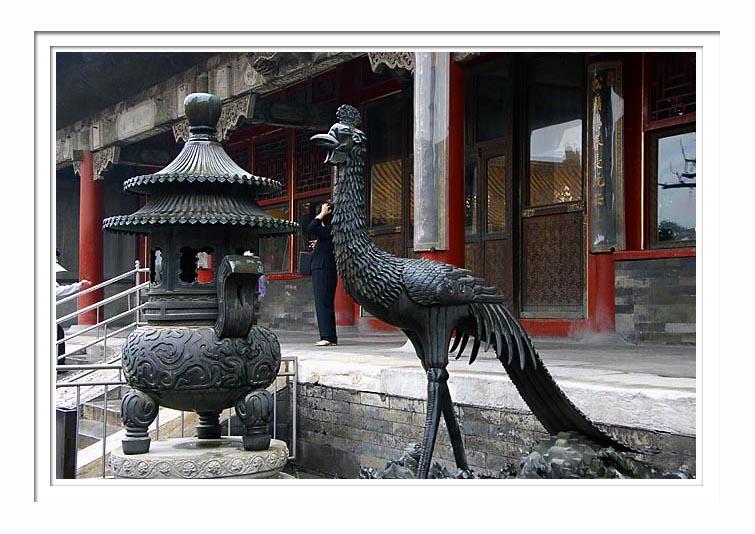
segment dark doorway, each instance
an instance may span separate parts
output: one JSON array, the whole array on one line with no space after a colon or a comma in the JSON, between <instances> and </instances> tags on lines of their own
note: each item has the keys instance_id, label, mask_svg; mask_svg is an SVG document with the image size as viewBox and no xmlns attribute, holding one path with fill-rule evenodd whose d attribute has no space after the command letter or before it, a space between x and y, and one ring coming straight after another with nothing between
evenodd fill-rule
<instances>
[{"instance_id":1,"label":"dark doorway","mask_svg":"<svg viewBox=\"0 0 755 534\"><path fill-rule=\"evenodd\" d=\"M583 319L585 315L586 248L585 243L585 205L583 191L585 160L585 55L577 53L547 53L522 56L521 70L523 94L521 110L523 114L521 143L523 148L520 171L521 224L520 317L527 318Z\"/></svg>"},{"instance_id":2,"label":"dark doorway","mask_svg":"<svg viewBox=\"0 0 755 534\"><path fill-rule=\"evenodd\" d=\"M465 70L466 117L465 130L465 263L476 275L484 278L488 284L496 286L505 296L507 305L512 310L516 309L514 286L514 209L515 178L513 160L514 131L512 57L507 55Z\"/></svg>"},{"instance_id":3,"label":"dark doorway","mask_svg":"<svg viewBox=\"0 0 755 534\"><path fill-rule=\"evenodd\" d=\"M465 114L465 259L467 267L504 293L507 305L521 318L581 319L585 311L585 204L583 196L585 105L585 54L546 53L542 54L506 54L465 68L466 109Z\"/></svg>"}]
</instances>

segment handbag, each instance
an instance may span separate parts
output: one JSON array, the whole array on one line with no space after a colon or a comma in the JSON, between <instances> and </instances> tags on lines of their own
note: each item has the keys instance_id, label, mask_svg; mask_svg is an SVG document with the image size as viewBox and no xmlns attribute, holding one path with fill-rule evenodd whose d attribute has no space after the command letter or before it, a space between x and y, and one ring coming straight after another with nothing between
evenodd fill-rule
<instances>
[{"instance_id":1,"label":"handbag","mask_svg":"<svg viewBox=\"0 0 755 534\"><path fill-rule=\"evenodd\" d=\"M311 263L313 252L309 251L300 251L299 256L298 270L300 275L311 276Z\"/></svg>"}]
</instances>

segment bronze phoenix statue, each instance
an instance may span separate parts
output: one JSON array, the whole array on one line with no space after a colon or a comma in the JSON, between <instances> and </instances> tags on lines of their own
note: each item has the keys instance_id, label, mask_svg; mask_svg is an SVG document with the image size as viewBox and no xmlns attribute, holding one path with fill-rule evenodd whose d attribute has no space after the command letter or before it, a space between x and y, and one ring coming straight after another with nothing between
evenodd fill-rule
<instances>
[{"instance_id":1,"label":"bronze phoenix statue","mask_svg":"<svg viewBox=\"0 0 755 534\"><path fill-rule=\"evenodd\" d=\"M483 342L487 351L492 347L523 399L548 432L576 431L600 444L623 450L632 450L602 432L569 400L550 375L521 325L505 307L503 296L465 269L425 259L398 258L379 249L369 235L363 200L366 135L357 127L361 118L353 106L343 105L337 111L337 121L327 133L314 135L310 140L328 151L325 162L338 167L333 186L333 237L337 269L346 289L353 299L375 317L401 329L411 341L427 375L427 410L418 477L427 479L441 414L449 432L457 468L468 471L460 428L456 419L447 382L449 354L458 348L457 359L463 352L469 339L474 339L469 363L474 361ZM455 331L455 340L449 352L449 345Z\"/></svg>"}]
</instances>

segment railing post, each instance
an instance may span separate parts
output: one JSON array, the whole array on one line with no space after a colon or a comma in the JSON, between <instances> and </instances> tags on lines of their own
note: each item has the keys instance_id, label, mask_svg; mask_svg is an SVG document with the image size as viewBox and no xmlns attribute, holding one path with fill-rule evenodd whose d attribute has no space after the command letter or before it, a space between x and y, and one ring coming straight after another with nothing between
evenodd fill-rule
<instances>
[{"instance_id":1,"label":"railing post","mask_svg":"<svg viewBox=\"0 0 755 534\"><path fill-rule=\"evenodd\" d=\"M102 410L103 420L103 424L102 453L102 478L106 478L106 463L107 435L108 397L108 387L106 384L104 387L103 412Z\"/></svg>"},{"instance_id":2,"label":"railing post","mask_svg":"<svg viewBox=\"0 0 755 534\"><path fill-rule=\"evenodd\" d=\"M292 448L291 459L295 459L297 454L297 419L298 413L297 400L298 378L298 359L292 360L293 366L293 386L292 390L293 394L292 405L293 403L292 424Z\"/></svg>"},{"instance_id":3,"label":"railing post","mask_svg":"<svg viewBox=\"0 0 755 534\"><path fill-rule=\"evenodd\" d=\"M139 307L140 303L140 291L138 288L140 285L140 262L137 258L134 263L136 272L135 275L135 284L137 289L135 293L135 322L137 323L137 327L140 320L140 311Z\"/></svg>"},{"instance_id":4,"label":"railing post","mask_svg":"<svg viewBox=\"0 0 755 534\"><path fill-rule=\"evenodd\" d=\"M78 407L74 409L57 407L56 410L56 478L61 479L72 479L76 478L77 449L77 427Z\"/></svg>"}]
</instances>

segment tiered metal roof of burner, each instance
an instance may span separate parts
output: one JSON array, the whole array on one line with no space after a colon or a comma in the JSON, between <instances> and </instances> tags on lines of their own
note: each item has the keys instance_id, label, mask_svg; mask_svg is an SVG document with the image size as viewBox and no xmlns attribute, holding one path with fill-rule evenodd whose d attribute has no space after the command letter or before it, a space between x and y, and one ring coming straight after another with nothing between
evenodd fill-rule
<instances>
[{"instance_id":1,"label":"tiered metal roof of burner","mask_svg":"<svg viewBox=\"0 0 755 534\"><path fill-rule=\"evenodd\" d=\"M256 204L255 195L282 189L280 182L248 173L233 162L216 139L216 127L222 109L219 97L199 92L186 97L185 110L190 126L190 137L176 159L158 173L129 178L124 184L125 190L150 196L145 206L133 214L106 218L103 225L108 231L149 234L152 253L151 282L144 314L148 324L133 330L123 348L123 372L132 389L122 400L122 419L127 433L122 445L125 454L147 453L151 442L146 429L156 417L159 405L199 413L198 439L220 439L219 413L233 405L245 426L243 442L246 450L263 450L269 446L268 422L272 408L272 396L264 389L272 383L280 367L280 349L275 333L256 325L258 306L258 279L264 273L261 259L249 253L258 250L258 237L295 232L298 224L270 216Z\"/></svg>"}]
</instances>

